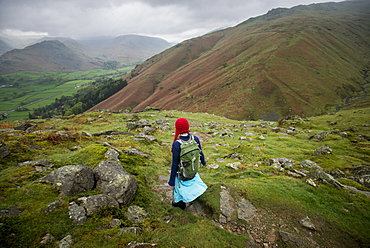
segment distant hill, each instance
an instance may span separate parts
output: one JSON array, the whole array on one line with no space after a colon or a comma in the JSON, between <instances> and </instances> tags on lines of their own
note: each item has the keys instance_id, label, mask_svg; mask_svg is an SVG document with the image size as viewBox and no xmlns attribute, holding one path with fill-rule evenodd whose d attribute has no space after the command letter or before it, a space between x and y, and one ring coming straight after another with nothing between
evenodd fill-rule
<instances>
[{"instance_id":1,"label":"distant hill","mask_svg":"<svg viewBox=\"0 0 370 248\"><path fill-rule=\"evenodd\" d=\"M104 58L108 60L117 61L128 63L135 63L139 61L143 61L148 58L170 47L170 43L162 39L158 38L136 35L124 35L119 37L111 38L107 37L99 38L92 38L88 40L81 40L77 42L81 43L85 47L90 48L90 54L97 57Z\"/></svg>"},{"instance_id":2,"label":"distant hill","mask_svg":"<svg viewBox=\"0 0 370 248\"><path fill-rule=\"evenodd\" d=\"M27 47L23 49L14 49L0 56L0 74L4 74L19 71L72 71L94 69L101 66L101 62L85 55L77 53L59 41L55 40L51 40L49 41L44 41Z\"/></svg>"},{"instance_id":3,"label":"distant hill","mask_svg":"<svg viewBox=\"0 0 370 248\"><path fill-rule=\"evenodd\" d=\"M0 75L17 71L25 71L29 70L34 71L73 71L93 69L101 67L105 61L118 61L121 65L130 64L137 64L154 55L164 50L170 46L168 42L162 39L136 35L125 35L114 38L103 38L101 39L95 38L79 41L64 37L46 37L23 49L16 49L8 52L0 57Z\"/></svg>"},{"instance_id":4,"label":"distant hill","mask_svg":"<svg viewBox=\"0 0 370 248\"><path fill-rule=\"evenodd\" d=\"M234 27L218 31L193 39L185 41L151 58L139 65L125 78L128 82L128 86L90 110L103 109L118 110L130 107L135 111L140 111L149 106L167 110L176 109L185 111L213 113L236 119L267 119L275 120L292 114L307 115L314 115L334 110L353 96L368 95L369 83L363 77L370 68L370 2L361 0L336 3L313 4L306 6L301 5L290 9L282 8L270 10L266 15L250 19Z\"/></svg>"},{"instance_id":5,"label":"distant hill","mask_svg":"<svg viewBox=\"0 0 370 248\"><path fill-rule=\"evenodd\" d=\"M13 49L13 47L7 43L2 40L0 40L0 55L4 54L4 53Z\"/></svg>"}]
</instances>

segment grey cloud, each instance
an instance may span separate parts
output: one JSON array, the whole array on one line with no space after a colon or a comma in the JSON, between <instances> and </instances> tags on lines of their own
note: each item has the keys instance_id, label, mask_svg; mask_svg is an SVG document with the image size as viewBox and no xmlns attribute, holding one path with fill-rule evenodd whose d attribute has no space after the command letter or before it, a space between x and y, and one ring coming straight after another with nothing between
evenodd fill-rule
<instances>
[{"instance_id":1,"label":"grey cloud","mask_svg":"<svg viewBox=\"0 0 370 248\"><path fill-rule=\"evenodd\" d=\"M161 37L174 42L200 35L220 27L233 26L251 17L263 14L272 8L281 7L290 7L301 4L308 4L316 0L184 0L76 0L0 0L0 31L7 29L38 32L46 32L51 36L65 36L75 38L94 36L116 36L131 33ZM326 0L318 0L315 2L322 2Z\"/></svg>"}]
</instances>

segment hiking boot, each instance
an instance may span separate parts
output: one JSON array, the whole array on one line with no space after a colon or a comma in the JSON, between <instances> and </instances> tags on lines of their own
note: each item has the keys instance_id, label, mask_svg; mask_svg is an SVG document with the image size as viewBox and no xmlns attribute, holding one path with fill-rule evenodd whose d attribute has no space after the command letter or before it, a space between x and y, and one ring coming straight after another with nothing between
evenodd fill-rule
<instances>
[{"instance_id":1,"label":"hiking boot","mask_svg":"<svg viewBox=\"0 0 370 248\"><path fill-rule=\"evenodd\" d=\"M172 202L172 206L182 208L180 209L185 210L186 206L186 203L182 201L176 202L176 204L173 200Z\"/></svg>"}]
</instances>

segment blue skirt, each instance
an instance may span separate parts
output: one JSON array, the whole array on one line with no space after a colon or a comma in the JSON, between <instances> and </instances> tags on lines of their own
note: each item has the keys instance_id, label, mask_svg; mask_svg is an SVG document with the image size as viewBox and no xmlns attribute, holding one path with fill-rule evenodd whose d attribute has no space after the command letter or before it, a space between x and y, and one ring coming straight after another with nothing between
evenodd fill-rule
<instances>
[{"instance_id":1,"label":"blue skirt","mask_svg":"<svg viewBox=\"0 0 370 248\"><path fill-rule=\"evenodd\" d=\"M179 180L177 176L175 179L174 196L174 202L177 202L182 201L186 203L194 200L205 192L207 188L207 185L203 182L198 173L197 173L193 179L186 181Z\"/></svg>"}]
</instances>

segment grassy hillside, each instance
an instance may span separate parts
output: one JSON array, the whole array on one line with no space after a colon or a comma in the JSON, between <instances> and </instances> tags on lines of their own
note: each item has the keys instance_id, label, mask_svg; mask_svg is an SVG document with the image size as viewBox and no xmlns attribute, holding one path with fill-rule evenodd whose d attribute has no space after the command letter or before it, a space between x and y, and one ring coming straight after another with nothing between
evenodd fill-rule
<instances>
[{"instance_id":1,"label":"grassy hillside","mask_svg":"<svg viewBox=\"0 0 370 248\"><path fill-rule=\"evenodd\" d=\"M353 167L364 165L367 169L370 162L369 135L370 108L354 109L346 108L335 114L299 119L285 120L280 123L253 121L237 121L210 114L173 111L147 111L134 115L105 112L91 112L66 119L37 120L36 129L29 133L8 131L23 122L0 122L0 140L9 147L10 155L0 160L0 208L2 215L0 219L0 243L7 247L53 247L68 234L72 235L73 247L124 247L131 241L153 243L160 247L245 247L252 242L258 247L293 247L283 241L282 233L290 233L312 247L368 247L370 243L370 198L363 193L355 192L316 181L317 187L306 184L307 177L299 177L269 165L270 158L291 158L295 170L302 170L299 164L305 160L313 160L329 174L339 168L349 178ZM129 221L126 214L128 206L104 209L92 216L82 225L73 225L68 215L68 204L82 197L101 193L93 191L75 196L63 197L50 185L33 182L61 166L82 164L94 168L103 159L108 148L104 141L120 150L135 148L149 155L148 158L122 153L119 157L121 165L139 181L139 189L131 205L141 206L149 212L150 217L136 224ZM173 139L173 122L181 116L189 119L192 133L200 137L208 165L217 164L218 168L201 168L200 173L209 188L199 201L211 211L202 216L172 207L166 197L166 180L161 177L169 175L170 163L170 145ZM234 200L244 197L257 209L256 216L249 221L237 220L221 228L219 224L220 204L220 192L226 186ZM127 130L126 123L137 118L148 121L157 131L153 134L157 141L145 142L134 140L142 130ZM54 169L36 174L32 166L18 166L18 163L46 159L54 163ZM131 131L135 136L116 135L86 136L84 132L92 134L110 130ZM369 193L369 189L351 179L337 179L340 183L352 186ZM59 199L64 201L50 214L39 214L45 207ZM142 233L138 235L120 232L122 227L140 226ZM301 226L298 221L307 216L310 218L316 230L311 230ZM332 154L314 156L313 151L325 145L332 149ZM18 215L7 216L3 210L14 206L22 212ZM46 245L39 244L46 234L52 235L55 240ZM156 124L158 119L169 120L169 129L161 128ZM333 131L321 140L309 138L326 131ZM108 225L114 219L121 219L122 225L113 228ZM240 162L238 169L228 168L230 162ZM81 150L73 150L74 146L81 146ZM346 131L346 136L335 135ZM39 132L48 128L49 132Z\"/></svg>"},{"instance_id":2,"label":"grassy hillside","mask_svg":"<svg viewBox=\"0 0 370 248\"><path fill-rule=\"evenodd\" d=\"M9 113L8 118L12 120L23 119L27 119L30 112L33 112L33 109L40 108L54 102L57 98L59 99L64 96L71 96L75 94L80 90L95 82L103 81L109 78L117 79L122 77L132 69L132 67L126 67L115 70L105 70L101 69L75 72L68 73L64 72L47 72L27 71L7 74L0 76L0 83L1 87L0 96L0 114Z\"/></svg>"},{"instance_id":3,"label":"grassy hillside","mask_svg":"<svg viewBox=\"0 0 370 248\"><path fill-rule=\"evenodd\" d=\"M24 49L15 49L6 53L0 57L0 71L1 75L19 71L62 71L67 72L81 70L89 70L101 67L102 62L87 56L87 55L77 53L72 50L62 43L56 40L46 41L29 46Z\"/></svg>"},{"instance_id":4,"label":"grassy hillside","mask_svg":"<svg viewBox=\"0 0 370 248\"><path fill-rule=\"evenodd\" d=\"M117 110L131 107L135 110L141 110L148 106L169 110L174 109L195 112L207 112L225 116L235 119L278 119L290 114L311 115L325 113L343 105L353 96L368 96L369 81L364 78L369 69L370 63L370 22L369 1L347 1L339 3L329 3L300 6L289 9L275 9L262 16L250 19L236 26L183 42L149 59L135 68L130 76L126 77L130 85L111 98L92 108ZM367 98L363 100L368 103Z\"/></svg>"}]
</instances>

